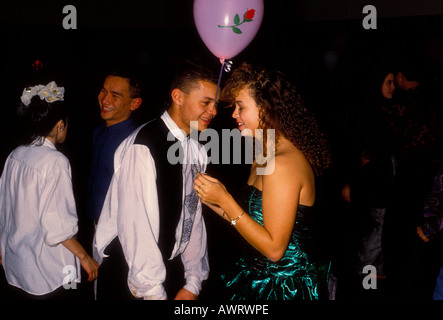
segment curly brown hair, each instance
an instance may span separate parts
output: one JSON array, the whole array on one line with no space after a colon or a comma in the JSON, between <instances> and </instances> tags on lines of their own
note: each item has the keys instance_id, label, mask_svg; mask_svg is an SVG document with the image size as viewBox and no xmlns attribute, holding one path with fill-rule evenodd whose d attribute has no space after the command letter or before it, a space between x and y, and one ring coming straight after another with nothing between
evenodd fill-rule
<instances>
[{"instance_id":1,"label":"curly brown hair","mask_svg":"<svg viewBox=\"0 0 443 320\"><path fill-rule=\"evenodd\" d=\"M259 114L259 127L266 133L268 129L274 129L276 145L278 146L278 137L282 135L291 142L303 153L310 163L315 174L320 176L326 168L330 167L331 163L331 155L325 139L323 135L320 131L316 120L306 107L302 98L291 81L288 80L284 74L276 70L267 70L259 66L254 66L247 63L244 63L234 70L224 87L221 95L221 99L231 105L235 104L235 100L241 90L248 87L252 96L260 109Z\"/></svg>"}]
</instances>

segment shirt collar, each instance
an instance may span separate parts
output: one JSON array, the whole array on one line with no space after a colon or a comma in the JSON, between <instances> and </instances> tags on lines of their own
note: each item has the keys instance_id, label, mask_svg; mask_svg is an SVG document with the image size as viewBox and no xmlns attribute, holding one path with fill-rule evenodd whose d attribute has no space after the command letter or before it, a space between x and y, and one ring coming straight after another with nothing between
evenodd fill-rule
<instances>
[{"instance_id":1,"label":"shirt collar","mask_svg":"<svg viewBox=\"0 0 443 320\"><path fill-rule=\"evenodd\" d=\"M36 138L30 145L31 146L38 146L43 145L55 150L57 150L56 146L49 140L45 137L46 138L43 138L43 143L41 143L41 140L42 138L38 137L40 138Z\"/></svg>"},{"instance_id":2,"label":"shirt collar","mask_svg":"<svg viewBox=\"0 0 443 320\"><path fill-rule=\"evenodd\" d=\"M187 136L183 130L178 127L178 126L171 117L167 111L166 111L162 114L161 118L170 131L175 137L177 139L181 142L184 142L187 138Z\"/></svg>"}]
</instances>

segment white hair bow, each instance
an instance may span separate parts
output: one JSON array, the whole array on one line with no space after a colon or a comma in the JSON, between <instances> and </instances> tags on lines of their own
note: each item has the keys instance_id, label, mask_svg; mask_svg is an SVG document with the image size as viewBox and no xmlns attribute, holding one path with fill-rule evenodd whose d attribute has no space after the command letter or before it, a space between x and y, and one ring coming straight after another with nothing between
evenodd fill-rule
<instances>
[{"instance_id":1,"label":"white hair bow","mask_svg":"<svg viewBox=\"0 0 443 320\"><path fill-rule=\"evenodd\" d=\"M53 81L44 86L45 85L39 85L32 87L28 87L24 89L21 98L22 103L26 106L30 104L32 97L38 94L41 100L45 99L49 103L56 101L63 101L64 91L64 87L57 87L56 83Z\"/></svg>"}]
</instances>

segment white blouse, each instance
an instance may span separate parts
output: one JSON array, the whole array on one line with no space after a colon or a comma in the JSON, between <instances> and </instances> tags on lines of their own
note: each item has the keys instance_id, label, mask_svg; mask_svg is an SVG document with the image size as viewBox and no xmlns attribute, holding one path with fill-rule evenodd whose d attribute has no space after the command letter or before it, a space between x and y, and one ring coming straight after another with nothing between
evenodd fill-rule
<instances>
[{"instance_id":1,"label":"white blouse","mask_svg":"<svg viewBox=\"0 0 443 320\"><path fill-rule=\"evenodd\" d=\"M76 208L72 188L70 161L46 138L41 146L34 145L17 147L7 158L0 181L0 244L3 266L8 283L34 295L41 295L49 293L60 287L67 282L72 280L76 282L80 282L80 264L78 258L60 243L76 235L78 229Z\"/></svg>"},{"instance_id":2,"label":"white blouse","mask_svg":"<svg viewBox=\"0 0 443 320\"><path fill-rule=\"evenodd\" d=\"M134 296L152 300L158 300L167 298L163 285L166 277L166 273L161 252L158 247L159 231L159 208L157 195L155 163L149 149L144 145L134 144L135 139L143 124L123 142L116 151L114 159L114 173L97 226L94 241L94 258L100 263L106 256L104 252L108 244L118 235L129 267L128 286ZM201 202L199 200L191 220L184 204L175 235L176 242L170 259L180 255L184 266L186 283L184 288L197 295L201 289L202 280L207 279L209 271L206 230L202 214ZM207 156L204 147L195 140L187 138L174 122L166 111L161 118L165 123L170 131L182 144L186 160L192 155L202 171L206 170ZM183 199L192 190L193 182L184 179L191 169L188 165L183 165L183 182L188 181L183 188Z\"/></svg>"}]
</instances>

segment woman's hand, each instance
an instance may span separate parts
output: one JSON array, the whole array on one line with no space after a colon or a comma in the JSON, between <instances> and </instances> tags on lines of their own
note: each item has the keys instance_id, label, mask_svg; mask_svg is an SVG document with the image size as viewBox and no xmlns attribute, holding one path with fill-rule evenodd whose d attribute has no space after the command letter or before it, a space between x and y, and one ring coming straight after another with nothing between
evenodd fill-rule
<instances>
[{"instance_id":1,"label":"woman's hand","mask_svg":"<svg viewBox=\"0 0 443 320\"><path fill-rule=\"evenodd\" d=\"M80 258L80 262L85 271L87 272L88 276L88 281L92 281L96 279L98 275L99 264L90 256L89 255L85 255L81 260Z\"/></svg>"},{"instance_id":2,"label":"woman's hand","mask_svg":"<svg viewBox=\"0 0 443 320\"><path fill-rule=\"evenodd\" d=\"M198 172L195 180L194 181L194 190L196 190L197 194L203 203L208 204L214 205L220 207L223 202L228 198L229 194L224 186L221 182L214 178L207 175L203 175Z\"/></svg>"},{"instance_id":3,"label":"woman's hand","mask_svg":"<svg viewBox=\"0 0 443 320\"><path fill-rule=\"evenodd\" d=\"M73 237L69 239L62 242L61 244L64 246L76 256L79 258L81 265L88 274L88 281L92 281L96 279L98 275L99 264L90 256L87 253L80 243Z\"/></svg>"}]
</instances>

